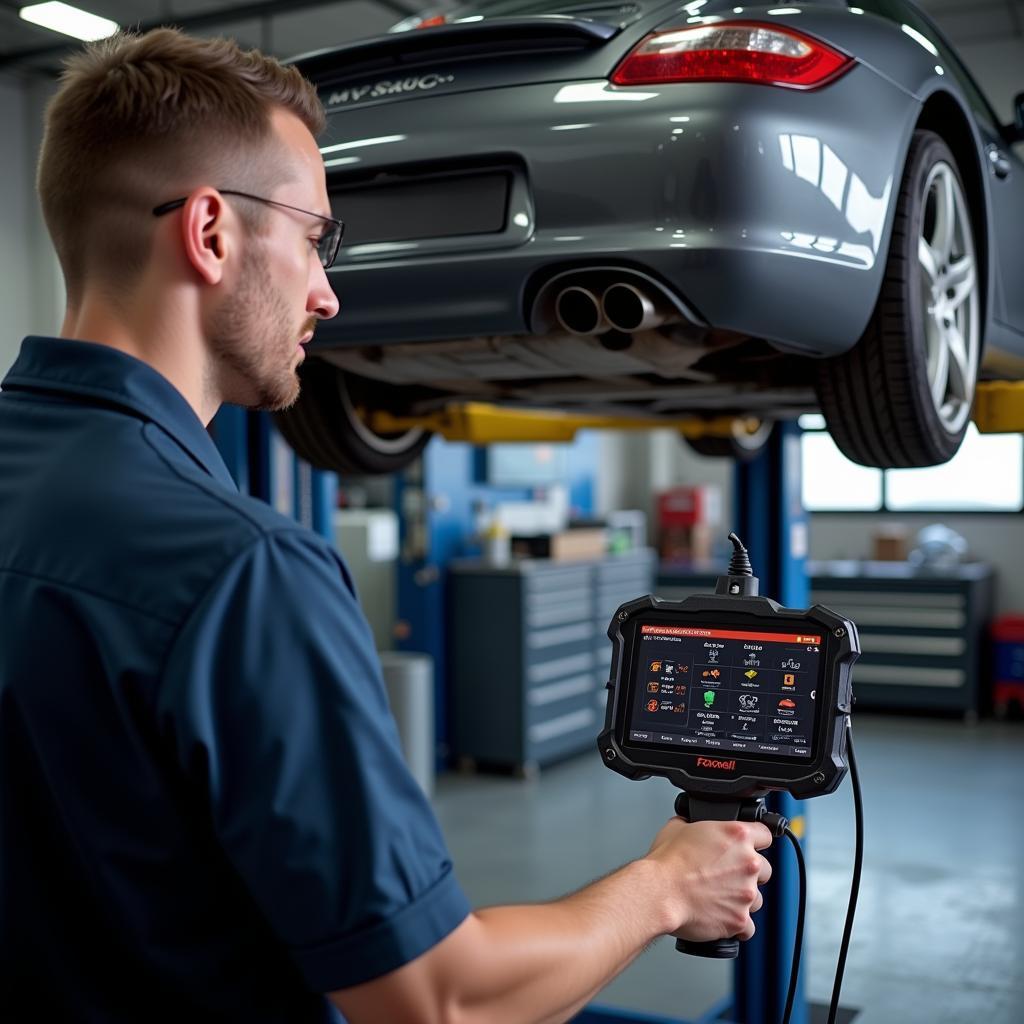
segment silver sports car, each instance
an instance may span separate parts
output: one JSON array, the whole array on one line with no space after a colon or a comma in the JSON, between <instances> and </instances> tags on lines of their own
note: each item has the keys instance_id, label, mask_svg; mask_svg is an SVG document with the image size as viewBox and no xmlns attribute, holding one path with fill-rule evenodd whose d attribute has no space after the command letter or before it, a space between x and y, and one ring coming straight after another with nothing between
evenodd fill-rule
<instances>
[{"instance_id":1,"label":"silver sports car","mask_svg":"<svg viewBox=\"0 0 1024 1024\"><path fill-rule=\"evenodd\" d=\"M458 400L663 419L729 413L771 421L820 408L839 447L856 462L883 467L929 465L950 459L964 435L978 376L1015 376L1024 362L1024 165L1012 146L1024 138L1024 94L1018 97L1015 125L1003 126L951 47L927 16L906 0L801 0L781 7L722 0L560 0L480 0L443 15L412 19L389 34L300 58L297 65L317 84L329 117L322 148L333 212L346 222L347 239L330 274L343 311L320 329L303 370L303 396L278 422L287 439L313 464L346 472L389 472L410 462L428 439L420 427L380 429L380 413L414 418Z\"/></svg>"}]
</instances>

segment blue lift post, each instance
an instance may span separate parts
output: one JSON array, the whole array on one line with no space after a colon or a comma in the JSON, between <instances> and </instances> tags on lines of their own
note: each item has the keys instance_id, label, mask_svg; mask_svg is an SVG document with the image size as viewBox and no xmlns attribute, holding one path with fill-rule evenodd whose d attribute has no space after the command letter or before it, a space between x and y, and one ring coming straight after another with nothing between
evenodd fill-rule
<instances>
[{"instance_id":1,"label":"blue lift post","mask_svg":"<svg viewBox=\"0 0 1024 1024\"><path fill-rule=\"evenodd\" d=\"M802 505L800 429L794 422L777 424L764 453L751 462L737 464L734 480L734 528L750 552L755 575L760 579L760 594L773 598L784 606L806 608L810 601L807 575L808 525ZM781 839L775 841L768 856L773 866L773 878L764 891L764 909L758 914L756 935L742 946L734 977L734 1002L728 1017L738 1024L778 1024L784 1012L797 919L799 877L795 856L788 841ZM768 798L769 808L789 818L806 851L806 821L804 805L785 793L775 793ZM808 1024L809 1014L801 977L791 1020L792 1024Z\"/></svg>"}]
</instances>

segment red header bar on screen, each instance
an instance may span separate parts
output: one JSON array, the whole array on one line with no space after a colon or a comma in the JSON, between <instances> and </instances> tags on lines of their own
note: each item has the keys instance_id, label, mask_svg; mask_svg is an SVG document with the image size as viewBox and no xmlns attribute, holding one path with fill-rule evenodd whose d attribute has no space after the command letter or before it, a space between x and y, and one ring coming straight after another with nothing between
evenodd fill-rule
<instances>
[{"instance_id":1,"label":"red header bar on screen","mask_svg":"<svg viewBox=\"0 0 1024 1024\"><path fill-rule=\"evenodd\" d=\"M659 625L642 625L641 630L643 634L701 638L775 642L790 644L805 644L820 645L822 641L821 635L790 634L734 630L708 629L697 627L682 627Z\"/></svg>"}]
</instances>

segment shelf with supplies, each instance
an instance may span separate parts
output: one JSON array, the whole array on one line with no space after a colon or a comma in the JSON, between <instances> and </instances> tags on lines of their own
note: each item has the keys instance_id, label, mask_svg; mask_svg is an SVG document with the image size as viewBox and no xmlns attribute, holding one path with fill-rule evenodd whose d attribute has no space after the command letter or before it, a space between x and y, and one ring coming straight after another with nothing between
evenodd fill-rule
<instances>
[{"instance_id":1,"label":"shelf with supplies","mask_svg":"<svg viewBox=\"0 0 1024 1024\"><path fill-rule=\"evenodd\" d=\"M528 776L544 765L594 747L603 719L611 651L606 628L620 604L653 591L656 566L655 552L645 548L596 560L561 562L526 558L500 567L477 561L455 561L450 566L449 583L451 750L458 764L509 769Z\"/></svg>"},{"instance_id":2,"label":"shelf with supplies","mask_svg":"<svg viewBox=\"0 0 1024 1024\"><path fill-rule=\"evenodd\" d=\"M971 718L984 709L981 686L984 679L985 633L992 610L995 574L988 563L970 562L942 572L921 570L906 562L808 562L812 604L824 604L857 623L863 653L853 670L855 694L859 708L892 708L959 712ZM675 600L713 589L717 574L704 568L690 569L663 564L654 590L658 597Z\"/></svg>"}]
</instances>

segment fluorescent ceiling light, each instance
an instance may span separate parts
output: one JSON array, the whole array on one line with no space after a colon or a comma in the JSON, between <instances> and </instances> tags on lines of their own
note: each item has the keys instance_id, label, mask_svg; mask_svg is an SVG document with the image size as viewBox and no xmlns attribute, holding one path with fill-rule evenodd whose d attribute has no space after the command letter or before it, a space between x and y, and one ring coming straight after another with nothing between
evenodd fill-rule
<instances>
[{"instance_id":1,"label":"fluorescent ceiling light","mask_svg":"<svg viewBox=\"0 0 1024 1024\"><path fill-rule=\"evenodd\" d=\"M92 41L108 37L119 30L119 25L115 22L61 2L46 2L22 7L18 13L22 19L45 28L85 41Z\"/></svg>"}]
</instances>

